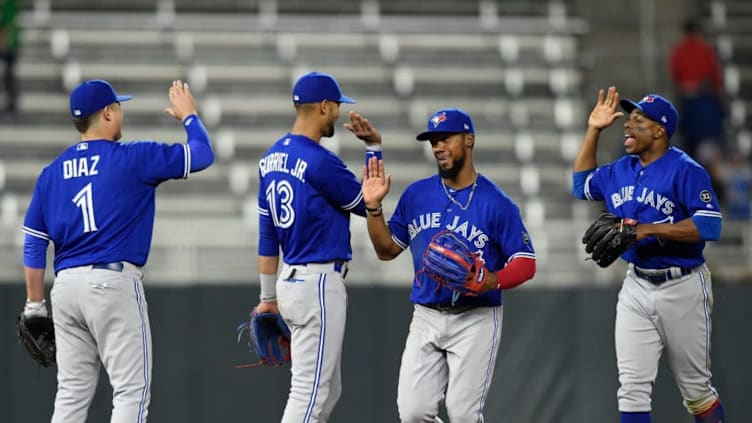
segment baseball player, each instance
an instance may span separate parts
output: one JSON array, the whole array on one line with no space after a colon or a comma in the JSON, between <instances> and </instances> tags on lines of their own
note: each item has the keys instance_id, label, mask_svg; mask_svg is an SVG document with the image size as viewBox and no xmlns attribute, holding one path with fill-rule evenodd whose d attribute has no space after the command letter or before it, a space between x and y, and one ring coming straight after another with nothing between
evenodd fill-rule
<instances>
[{"instance_id":1,"label":"baseball player","mask_svg":"<svg viewBox=\"0 0 752 423\"><path fill-rule=\"evenodd\" d=\"M636 241L621 257L628 262L628 270L618 297L615 330L615 341L619 378L618 403L622 423L651 423L651 391L657 374L660 356L665 349L685 406L698 423L723 423L723 409L718 394L711 383L710 356L711 313L713 301L711 277L702 253L706 241L719 239L721 229L721 212L707 172L687 155L668 142L677 128L678 115L673 105L661 95L649 94L638 102L621 99L615 87L610 87L606 93L600 89L597 103L589 116L587 132L574 163L573 193L576 198L604 202L610 213L636 221ZM624 147L627 154L614 162L598 167L596 155L600 131L610 126L625 113L616 110L619 105L629 114L624 126Z\"/></svg>"},{"instance_id":2,"label":"baseball player","mask_svg":"<svg viewBox=\"0 0 752 423\"><path fill-rule=\"evenodd\" d=\"M344 281L352 255L349 225L350 213L365 216L366 210L360 183L339 157L320 145L321 137L333 137L341 103L356 103L353 99L343 95L337 82L330 74L311 72L301 76L294 85L292 97L296 112L296 118L291 130L276 142L259 160L259 244L258 248L261 291L257 312L281 313L291 332L292 379L289 395L282 419L283 423L327 422L341 392L341 358L346 316L347 297ZM350 112L350 122L344 126L366 143L368 153L380 157L381 134L367 120L357 113ZM280 247L283 255L282 269L277 276Z\"/></svg>"},{"instance_id":3,"label":"baseball player","mask_svg":"<svg viewBox=\"0 0 752 423\"><path fill-rule=\"evenodd\" d=\"M494 370L502 329L502 290L512 288L532 278L536 269L534 249L516 204L493 182L476 171L473 161L474 127L470 116L462 110L451 108L437 111L428 118L427 130L416 137L419 141L429 140L438 168L438 174L412 183L404 191L388 224L384 220L381 203L389 189L390 178L385 175L383 163L372 157L363 172L363 193L368 209L367 227L378 258L391 261L407 248L411 251L415 273L410 299L415 305L400 368L397 401L401 422L437 422L439 404L443 397L451 422L484 422L483 410ZM439 285L422 271L422 257L434 234L447 230L453 232L479 253L488 271L482 292L479 296L460 295L455 291Z\"/></svg>"},{"instance_id":4,"label":"baseball player","mask_svg":"<svg viewBox=\"0 0 752 423\"><path fill-rule=\"evenodd\" d=\"M88 80L76 87L70 95L70 113L82 140L68 148L43 170L37 181L24 221L24 268L28 297L23 312L27 317L48 315L43 284L48 243L53 242L55 279L51 294L57 349L58 383L52 423L84 422L98 382L100 363L104 365L113 389L111 422L145 422L148 414L152 368L152 343L147 304L142 283L142 268L147 260L151 241L155 208L155 188L165 180L183 178L210 165L214 157L208 134L197 114L193 97L187 84L175 80L169 89L170 107L165 111L181 122L187 134L187 143L170 145L151 141L120 143L123 115L121 103L132 98L127 95L118 95L108 81Z\"/></svg>"}]
</instances>

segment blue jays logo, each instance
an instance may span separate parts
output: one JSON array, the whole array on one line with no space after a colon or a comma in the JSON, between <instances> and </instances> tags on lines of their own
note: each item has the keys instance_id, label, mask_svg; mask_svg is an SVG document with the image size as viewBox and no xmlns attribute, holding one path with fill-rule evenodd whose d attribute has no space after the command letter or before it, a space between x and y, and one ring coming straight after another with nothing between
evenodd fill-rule
<instances>
[{"instance_id":1,"label":"blue jays logo","mask_svg":"<svg viewBox=\"0 0 752 423\"><path fill-rule=\"evenodd\" d=\"M433 124L434 128L436 127L447 119L446 116L445 111L441 113L436 115L431 118L430 121Z\"/></svg>"},{"instance_id":2,"label":"blue jays logo","mask_svg":"<svg viewBox=\"0 0 752 423\"><path fill-rule=\"evenodd\" d=\"M655 98L654 96L646 96L639 102L645 102L650 103L654 102Z\"/></svg>"}]
</instances>

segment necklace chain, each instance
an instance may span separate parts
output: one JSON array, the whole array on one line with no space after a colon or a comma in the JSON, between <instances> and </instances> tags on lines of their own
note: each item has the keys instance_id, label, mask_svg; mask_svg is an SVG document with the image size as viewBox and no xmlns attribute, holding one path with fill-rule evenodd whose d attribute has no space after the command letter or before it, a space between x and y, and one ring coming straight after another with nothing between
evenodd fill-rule
<instances>
[{"instance_id":1,"label":"necklace chain","mask_svg":"<svg viewBox=\"0 0 752 423\"><path fill-rule=\"evenodd\" d=\"M472 200L474 192L477 186L477 173L476 173L474 181L466 203L464 206L455 199L449 192L444 181L442 177L441 180L442 186L446 195L450 201L459 207L462 211L466 211L470 204Z\"/></svg>"}]
</instances>

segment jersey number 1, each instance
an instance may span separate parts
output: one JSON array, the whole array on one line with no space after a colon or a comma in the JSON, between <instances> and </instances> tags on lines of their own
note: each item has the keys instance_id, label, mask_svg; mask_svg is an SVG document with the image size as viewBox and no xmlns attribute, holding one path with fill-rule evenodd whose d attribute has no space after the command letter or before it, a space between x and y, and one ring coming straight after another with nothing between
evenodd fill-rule
<instances>
[{"instance_id":1,"label":"jersey number 1","mask_svg":"<svg viewBox=\"0 0 752 423\"><path fill-rule=\"evenodd\" d=\"M84 232L85 233L97 231L96 221L95 220L92 195L92 184L90 183L80 190L72 200L81 211L83 220Z\"/></svg>"},{"instance_id":2,"label":"jersey number 1","mask_svg":"<svg viewBox=\"0 0 752 423\"><path fill-rule=\"evenodd\" d=\"M293 189L289 182L284 180L272 180L265 192L267 201L269 205L271 217L276 227L285 228L289 228L293 223L295 219L295 212L292 203L294 195Z\"/></svg>"}]
</instances>

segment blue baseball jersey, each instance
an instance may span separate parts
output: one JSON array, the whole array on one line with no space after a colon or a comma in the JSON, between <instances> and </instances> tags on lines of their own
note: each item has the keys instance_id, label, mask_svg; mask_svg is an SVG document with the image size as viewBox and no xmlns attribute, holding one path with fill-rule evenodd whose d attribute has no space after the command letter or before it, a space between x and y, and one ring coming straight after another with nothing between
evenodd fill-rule
<instances>
[{"instance_id":1,"label":"blue baseball jersey","mask_svg":"<svg viewBox=\"0 0 752 423\"><path fill-rule=\"evenodd\" d=\"M584 189L586 198L591 201L604 201L609 212L621 217L634 219L640 223L675 223L694 216L722 220L720 208L708 174L704 168L679 149L671 146L661 158L646 166L641 165L638 155L627 155L610 164L597 168L586 177ZM704 263L703 250L705 245L704 241L688 243L666 240L654 237L649 237L636 242L621 258L641 268L657 269L675 266L692 268Z\"/></svg>"},{"instance_id":2,"label":"blue baseball jersey","mask_svg":"<svg viewBox=\"0 0 752 423\"><path fill-rule=\"evenodd\" d=\"M259 172L260 184L258 196L259 230L258 254L262 256L278 256L280 247L283 253L283 261L289 265L330 262L337 260L349 261L352 257L349 222L351 212L365 217L365 206L360 183L339 157L313 140L301 135L287 134L276 142L259 160Z\"/></svg>"},{"instance_id":3,"label":"blue baseball jersey","mask_svg":"<svg viewBox=\"0 0 752 423\"><path fill-rule=\"evenodd\" d=\"M535 259L533 244L523 223L518 206L501 189L485 176L478 174L475 189L471 186L455 191L443 186L442 179L437 175L414 182L404 191L388 224L394 241L402 248L410 248L415 274L410 300L420 304L494 306L502 304L501 290L492 290L476 297L457 295L455 291L442 287L421 271L424 252L435 234L444 230L452 231L465 241L467 245L479 254L490 271L495 272L501 269L513 258L520 257ZM450 194L462 207L451 201Z\"/></svg>"},{"instance_id":4,"label":"blue baseball jersey","mask_svg":"<svg viewBox=\"0 0 752 423\"><path fill-rule=\"evenodd\" d=\"M161 182L174 178L187 178L189 172L206 168L214 160L207 132L198 117L191 115L183 121L190 138L188 144L166 144L152 141L116 142L105 140L83 141L69 147L44 169L38 178L25 218L22 230L26 234L25 263L28 267L44 268L44 255L49 241L53 242L55 250L54 266L55 272L66 268L105 262L126 261L142 267L147 261L152 237L155 208L155 190ZM195 161L191 162L192 150Z\"/></svg>"}]
</instances>

